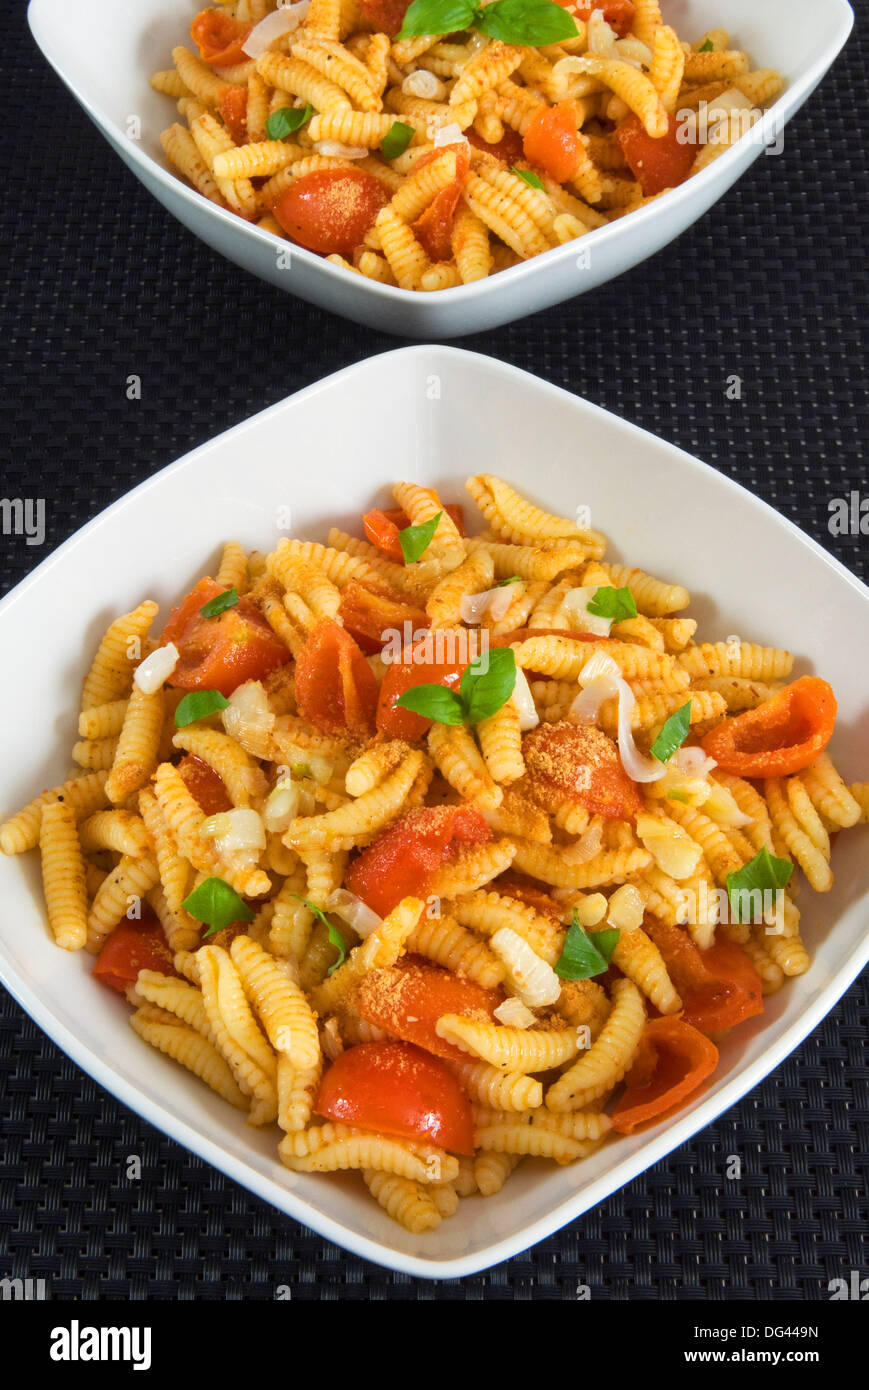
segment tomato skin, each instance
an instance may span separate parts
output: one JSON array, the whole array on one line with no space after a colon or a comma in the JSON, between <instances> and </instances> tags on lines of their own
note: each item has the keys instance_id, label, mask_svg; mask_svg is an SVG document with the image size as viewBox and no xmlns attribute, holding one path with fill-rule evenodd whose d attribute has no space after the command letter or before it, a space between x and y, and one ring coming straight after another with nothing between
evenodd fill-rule
<instances>
[{"instance_id":1,"label":"tomato skin","mask_svg":"<svg viewBox=\"0 0 869 1390\"><path fill-rule=\"evenodd\" d=\"M457 691L467 663L459 664L429 660L430 640L425 638L403 652L401 662L393 662L388 666L380 687L376 720L378 731L392 738L399 738L412 742L423 737L432 724L431 720L396 705L396 701L409 689L420 684L438 684Z\"/></svg>"},{"instance_id":2,"label":"tomato skin","mask_svg":"<svg viewBox=\"0 0 869 1390\"><path fill-rule=\"evenodd\" d=\"M433 1144L456 1153L473 1154L474 1121L471 1103L461 1086L443 1062L411 1044L391 1041L359 1044L342 1052L326 1071L314 1102L315 1111L331 1120L374 1132Z\"/></svg>"},{"instance_id":3,"label":"tomato skin","mask_svg":"<svg viewBox=\"0 0 869 1390\"><path fill-rule=\"evenodd\" d=\"M580 0L576 7L576 18L588 22L594 9L602 9L604 19L616 32L619 37L625 37L630 30L634 19L635 6L632 0Z\"/></svg>"},{"instance_id":4,"label":"tomato skin","mask_svg":"<svg viewBox=\"0 0 869 1390\"><path fill-rule=\"evenodd\" d=\"M533 794L541 805L555 807L566 798L605 818L630 819L643 807L642 795L624 770L615 744L603 731L593 726L562 721L554 724L542 724L526 735L523 741L523 751Z\"/></svg>"},{"instance_id":5,"label":"tomato skin","mask_svg":"<svg viewBox=\"0 0 869 1390\"><path fill-rule=\"evenodd\" d=\"M320 621L309 635L296 661L295 688L299 712L324 733L365 737L372 733L378 694L377 682L359 646L339 624L328 618Z\"/></svg>"},{"instance_id":6,"label":"tomato skin","mask_svg":"<svg viewBox=\"0 0 869 1390\"><path fill-rule=\"evenodd\" d=\"M221 93L219 104L221 114L232 138L237 145L247 144L247 89L242 86L229 86Z\"/></svg>"},{"instance_id":7,"label":"tomato skin","mask_svg":"<svg viewBox=\"0 0 869 1390\"><path fill-rule=\"evenodd\" d=\"M386 829L352 861L345 876L345 886L383 918L405 897L424 897L438 870L453 859L459 845L487 843L492 837L492 832L481 814L470 805L422 807L410 811Z\"/></svg>"},{"instance_id":8,"label":"tomato skin","mask_svg":"<svg viewBox=\"0 0 869 1390\"><path fill-rule=\"evenodd\" d=\"M134 982L140 970L147 969L173 976L179 975L173 963L173 955L158 919L151 909L145 906L140 921L124 919L107 937L95 962L93 974L102 984L123 994L128 984Z\"/></svg>"},{"instance_id":9,"label":"tomato skin","mask_svg":"<svg viewBox=\"0 0 869 1390\"><path fill-rule=\"evenodd\" d=\"M682 993L683 1008L682 1019L704 1033L718 1033L763 1013L762 981L752 963L738 945L724 938L701 953L709 978L708 984Z\"/></svg>"},{"instance_id":10,"label":"tomato skin","mask_svg":"<svg viewBox=\"0 0 869 1390\"><path fill-rule=\"evenodd\" d=\"M824 751L834 732L837 710L835 693L827 682L817 677L802 677L779 691L754 709L727 719L709 731L701 740L701 745L708 756L715 758L721 770L746 778L770 778L787 776L806 769Z\"/></svg>"},{"instance_id":11,"label":"tomato skin","mask_svg":"<svg viewBox=\"0 0 869 1390\"><path fill-rule=\"evenodd\" d=\"M258 680L290 659L290 653L275 636L255 605L245 598L215 618L204 618L200 612L201 607L224 590L210 578L203 578L171 614L162 635L161 644L174 643L180 652L179 662L167 683L174 687L187 690L214 689L227 697L240 685L249 680Z\"/></svg>"},{"instance_id":12,"label":"tomato skin","mask_svg":"<svg viewBox=\"0 0 869 1390\"><path fill-rule=\"evenodd\" d=\"M503 138L497 142L487 142L471 127L464 133L472 146L481 151L492 155L510 167L525 158L522 137L516 132L506 127Z\"/></svg>"},{"instance_id":13,"label":"tomato skin","mask_svg":"<svg viewBox=\"0 0 869 1390\"><path fill-rule=\"evenodd\" d=\"M376 32L384 32L393 37L400 31L410 0L359 0L359 9L364 16L372 25Z\"/></svg>"},{"instance_id":14,"label":"tomato skin","mask_svg":"<svg viewBox=\"0 0 869 1390\"><path fill-rule=\"evenodd\" d=\"M622 122L618 129L617 137L625 159L634 175L640 182L644 196L652 196L683 183L690 175L696 155L696 147L689 142L682 143L678 137L680 128L675 116L670 115L668 133L660 138L653 138L647 133L638 117L633 115Z\"/></svg>"},{"instance_id":15,"label":"tomato skin","mask_svg":"<svg viewBox=\"0 0 869 1390\"><path fill-rule=\"evenodd\" d=\"M505 997L500 989L486 990L469 979L454 974L419 957L407 954L391 969L370 972L361 983L357 997L357 1008L363 1018L394 1035L442 1058L467 1061L467 1054L438 1036L435 1026L445 1013L454 1013L483 1022L493 1022L495 1010Z\"/></svg>"},{"instance_id":16,"label":"tomato skin","mask_svg":"<svg viewBox=\"0 0 869 1390\"><path fill-rule=\"evenodd\" d=\"M366 538L390 559L403 566L405 561L399 538L399 530L407 529L411 522L402 508L380 509L376 508L363 515L362 520ZM463 506L459 504L444 503L444 511L451 517L461 537L466 537L466 531Z\"/></svg>"},{"instance_id":17,"label":"tomato skin","mask_svg":"<svg viewBox=\"0 0 869 1390\"><path fill-rule=\"evenodd\" d=\"M524 155L529 162L542 168L561 184L572 177L579 164L581 143L576 123L575 111L571 102L562 102L552 107L542 108L533 118L523 139Z\"/></svg>"},{"instance_id":18,"label":"tomato skin","mask_svg":"<svg viewBox=\"0 0 869 1390\"><path fill-rule=\"evenodd\" d=\"M418 161L414 168L418 169L449 151L456 154L456 175L450 184L440 189L427 209L413 225L413 231L433 262L449 260L452 255L451 233L454 214L470 164L470 147L464 142L438 148Z\"/></svg>"},{"instance_id":19,"label":"tomato skin","mask_svg":"<svg viewBox=\"0 0 869 1390\"><path fill-rule=\"evenodd\" d=\"M202 61L216 67L228 67L247 61L248 56L242 46L250 33L252 26L243 24L218 9L204 9L192 21L190 33L199 50Z\"/></svg>"},{"instance_id":20,"label":"tomato skin","mask_svg":"<svg viewBox=\"0 0 869 1390\"><path fill-rule=\"evenodd\" d=\"M410 623L412 631L423 630L431 624L428 614L404 601L401 597L389 595L387 591L375 589L373 585L350 581L342 588L339 615L346 629L365 651L380 651L392 631L404 631L404 623Z\"/></svg>"},{"instance_id":21,"label":"tomato skin","mask_svg":"<svg viewBox=\"0 0 869 1390\"><path fill-rule=\"evenodd\" d=\"M496 892L515 898L542 915L551 917L557 923L561 924L563 908L555 899L551 897L544 884L528 876L510 870L496 879L492 886Z\"/></svg>"},{"instance_id":22,"label":"tomato skin","mask_svg":"<svg viewBox=\"0 0 869 1390\"><path fill-rule=\"evenodd\" d=\"M362 240L389 196L383 184L373 175L361 169L330 168L313 171L299 177L274 202L271 210L289 237L298 244L322 255L337 254L350 255Z\"/></svg>"},{"instance_id":23,"label":"tomato skin","mask_svg":"<svg viewBox=\"0 0 869 1390\"><path fill-rule=\"evenodd\" d=\"M694 1027L678 1018L664 1017L647 1022L636 1058L626 1078L626 1088L612 1113L613 1128L619 1133L630 1134L638 1127L661 1117L675 1108L692 1095L716 1068L719 1054L714 1044Z\"/></svg>"},{"instance_id":24,"label":"tomato skin","mask_svg":"<svg viewBox=\"0 0 869 1390\"><path fill-rule=\"evenodd\" d=\"M191 793L207 816L230 810L233 804L227 793L223 779L205 761L194 755L188 753L178 765L177 770Z\"/></svg>"}]
</instances>

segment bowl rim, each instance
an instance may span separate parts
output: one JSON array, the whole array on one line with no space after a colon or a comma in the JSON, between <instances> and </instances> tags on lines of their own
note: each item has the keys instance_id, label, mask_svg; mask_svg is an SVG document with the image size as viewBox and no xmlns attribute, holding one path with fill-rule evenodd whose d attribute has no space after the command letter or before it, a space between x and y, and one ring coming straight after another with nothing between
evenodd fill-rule
<instances>
[{"instance_id":1,"label":"bowl rim","mask_svg":"<svg viewBox=\"0 0 869 1390\"><path fill-rule=\"evenodd\" d=\"M757 1061L742 1066L718 1092L666 1123L663 1129L579 1191L568 1196L518 1232L493 1241L473 1254L446 1258L413 1255L351 1230L310 1203L298 1190L290 1190L227 1151L182 1118L175 1117L118 1072L59 1020L0 945L0 980L25 1011L78 1066L135 1113L272 1206L358 1256L397 1271L425 1279L457 1278L486 1270L550 1236L617 1191L719 1117L777 1067L807 1036L843 995L869 957L869 931L840 963L827 984ZM869 588L793 522L724 473L647 430L579 396L498 359L456 347L441 345L415 345L393 349L358 361L290 395L202 443L159 470L105 508L62 543L0 601L0 620L35 584L43 582L62 558L87 540L92 530L121 515L136 497L159 485L164 475L195 466L201 456L230 437L240 440L264 419L292 409L295 402L312 397L351 378L382 371L392 357L416 358L432 367L445 362L460 366L483 363L503 389L531 379L537 391L616 422L628 433L663 446L679 455L682 466L717 480L794 537L869 604Z\"/></svg>"},{"instance_id":2,"label":"bowl rim","mask_svg":"<svg viewBox=\"0 0 869 1390\"><path fill-rule=\"evenodd\" d=\"M270 232L209 201L133 141L127 140L122 130L53 57L49 33L42 25L61 0L28 0L27 18L34 40L48 62L112 146L121 145L133 165L148 172L168 192L180 196L185 203L217 217L219 224L240 233L242 243L248 235L262 246L289 245L302 264L342 283L363 281L373 297L398 305L419 304L421 293L367 279L291 242L287 243ZM747 141L756 144L755 160L780 122L785 125L834 63L852 30L856 19L849 0L825 0L831 28L829 40L797 81L788 86L755 126L710 165L668 193L614 223L594 229L581 238L583 250L590 251L604 240L615 242L663 217L667 209L678 210L683 204L701 200L700 194L744 156ZM576 255L576 244L571 241L481 280L437 291L436 302L447 307L488 298L493 292L493 281L504 288L540 274ZM65 8L75 0L63 0Z\"/></svg>"}]
</instances>

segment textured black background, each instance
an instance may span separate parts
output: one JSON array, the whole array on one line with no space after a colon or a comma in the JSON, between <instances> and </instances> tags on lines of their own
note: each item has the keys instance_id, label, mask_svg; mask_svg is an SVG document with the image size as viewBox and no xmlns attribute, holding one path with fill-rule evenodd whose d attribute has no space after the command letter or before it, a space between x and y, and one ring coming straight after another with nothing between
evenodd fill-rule
<instances>
[{"instance_id":1,"label":"textured black background","mask_svg":"<svg viewBox=\"0 0 869 1390\"><path fill-rule=\"evenodd\" d=\"M593 1211L527 1254L476 1277L432 1284L397 1275L351 1257L257 1200L139 1120L71 1064L5 994L0 1001L0 1275L46 1277L53 1298L273 1298L276 1284L293 1283L295 1297L317 1299L573 1299L580 1281L603 1299L826 1299L828 1280L859 1268L865 1276L867 1092L863 1045L869 1021L864 978L809 1040L766 1082L713 1126ZM395 339L345 322L261 284L217 257L171 219L126 171L42 60L26 29L23 4L2 0L5 137L2 149L3 332L2 495L48 497L48 543L42 552L3 536L3 586L15 584L47 551L150 472L244 417L356 359L398 345ZM764 497L865 578L865 538L829 536L827 501L868 485L861 453L867 415L864 347L868 42L859 27L821 89L787 130L783 156L763 159L703 221L655 259L584 298L464 342L575 391L706 459ZM124 1181L124 1158L133 1151L143 1156L143 1181ZM743 1156L744 1177L731 1183L722 1174L727 1153ZM126 400L126 377L142 377L142 400ZM731 373L744 381L741 402L724 395Z\"/></svg>"}]
</instances>

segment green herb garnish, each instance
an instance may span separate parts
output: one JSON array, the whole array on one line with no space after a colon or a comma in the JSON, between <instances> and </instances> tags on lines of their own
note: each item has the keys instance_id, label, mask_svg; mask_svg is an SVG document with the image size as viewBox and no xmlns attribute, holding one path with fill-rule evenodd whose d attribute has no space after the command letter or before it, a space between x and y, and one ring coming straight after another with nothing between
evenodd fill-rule
<instances>
[{"instance_id":1,"label":"green herb garnish","mask_svg":"<svg viewBox=\"0 0 869 1390\"><path fill-rule=\"evenodd\" d=\"M698 53L706 53L715 51L713 41L708 37L698 50Z\"/></svg>"},{"instance_id":2,"label":"green herb garnish","mask_svg":"<svg viewBox=\"0 0 869 1390\"><path fill-rule=\"evenodd\" d=\"M586 606L588 612L594 615L610 619L615 622L637 617L637 610L634 597L629 588L625 587L599 586Z\"/></svg>"},{"instance_id":3,"label":"green herb garnish","mask_svg":"<svg viewBox=\"0 0 869 1390\"><path fill-rule=\"evenodd\" d=\"M235 587L231 588L215 596L200 608L200 614L204 617L209 619L217 616L238 604L239 596Z\"/></svg>"},{"instance_id":4,"label":"green herb garnish","mask_svg":"<svg viewBox=\"0 0 869 1390\"><path fill-rule=\"evenodd\" d=\"M527 169L521 169L511 165L510 172L517 176L530 186L537 189L544 190L544 185L541 179L534 171Z\"/></svg>"},{"instance_id":5,"label":"green herb garnish","mask_svg":"<svg viewBox=\"0 0 869 1390\"><path fill-rule=\"evenodd\" d=\"M458 692L436 684L422 684L409 688L396 700L396 705L427 718L446 725L475 724L497 712L510 697L514 689L516 676L515 656L511 648L497 648L489 651L469 664L463 674Z\"/></svg>"},{"instance_id":6,"label":"green herb garnish","mask_svg":"<svg viewBox=\"0 0 869 1390\"><path fill-rule=\"evenodd\" d=\"M255 914L229 884L219 877L208 877L182 902L182 907L193 917L207 925L209 929L203 936L203 940L236 922L254 920Z\"/></svg>"},{"instance_id":7,"label":"green herb garnish","mask_svg":"<svg viewBox=\"0 0 869 1390\"><path fill-rule=\"evenodd\" d=\"M786 887L793 873L793 865L790 860L772 856L765 845L752 860L740 869L727 875L726 882L732 922L759 922L763 916L763 893L775 892ZM748 915L743 915L743 910L748 907Z\"/></svg>"},{"instance_id":8,"label":"green herb garnish","mask_svg":"<svg viewBox=\"0 0 869 1390\"><path fill-rule=\"evenodd\" d=\"M393 160L403 154L408 147L414 135L414 128L403 122L395 120L381 143L381 152L386 160Z\"/></svg>"},{"instance_id":9,"label":"green herb garnish","mask_svg":"<svg viewBox=\"0 0 869 1390\"><path fill-rule=\"evenodd\" d=\"M399 531L399 540L406 565L409 565L419 560L432 541L443 513L441 511L427 521L418 525L411 525Z\"/></svg>"},{"instance_id":10,"label":"green herb garnish","mask_svg":"<svg viewBox=\"0 0 869 1390\"><path fill-rule=\"evenodd\" d=\"M315 112L311 104L307 104L303 107L283 107L270 114L266 122L266 132L269 139L276 141L282 140L299 129L310 120Z\"/></svg>"},{"instance_id":11,"label":"green herb garnish","mask_svg":"<svg viewBox=\"0 0 869 1390\"><path fill-rule=\"evenodd\" d=\"M620 936L620 929L609 929L591 934L587 933L578 922L576 909L574 910L573 921L567 933L561 956L553 968L560 978L575 981L591 978L606 971Z\"/></svg>"},{"instance_id":12,"label":"green herb garnish","mask_svg":"<svg viewBox=\"0 0 869 1390\"><path fill-rule=\"evenodd\" d=\"M518 582L522 582L522 577L518 575L513 575L497 581L497 586L502 587L508 586Z\"/></svg>"},{"instance_id":13,"label":"green herb garnish","mask_svg":"<svg viewBox=\"0 0 869 1390\"><path fill-rule=\"evenodd\" d=\"M326 973L328 977L343 963L347 956L347 950L345 938L329 920L317 905L295 893L289 895L301 903L327 927L329 943L339 951L339 957L329 968Z\"/></svg>"},{"instance_id":14,"label":"green herb garnish","mask_svg":"<svg viewBox=\"0 0 869 1390\"><path fill-rule=\"evenodd\" d=\"M180 701L175 712L175 726L181 729L218 711L227 708L230 702L217 690L196 690L188 693Z\"/></svg>"},{"instance_id":15,"label":"green herb garnish","mask_svg":"<svg viewBox=\"0 0 869 1390\"><path fill-rule=\"evenodd\" d=\"M690 726L691 702L690 700L666 720L651 747L650 751L653 756L663 763L668 762L675 752L682 744L687 736Z\"/></svg>"},{"instance_id":16,"label":"green herb garnish","mask_svg":"<svg viewBox=\"0 0 869 1390\"><path fill-rule=\"evenodd\" d=\"M414 0L405 14L399 39L431 34L446 35L474 28L490 37L511 44L526 46L550 45L578 35L575 20L566 9L550 0L498 0L482 7L471 0Z\"/></svg>"}]
</instances>

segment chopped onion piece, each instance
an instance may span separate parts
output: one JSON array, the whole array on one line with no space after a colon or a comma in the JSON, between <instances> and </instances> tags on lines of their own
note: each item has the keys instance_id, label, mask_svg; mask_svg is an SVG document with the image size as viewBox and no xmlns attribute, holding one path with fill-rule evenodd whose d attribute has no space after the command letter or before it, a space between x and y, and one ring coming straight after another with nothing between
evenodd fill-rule
<instances>
[{"instance_id":1,"label":"chopped onion piece","mask_svg":"<svg viewBox=\"0 0 869 1390\"><path fill-rule=\"evenodd\" d=\"M607 922L611 927L630 932L642 926L644 915L645 903L638 889L631 884L623 884L611 895L607 908Z\"/></svg>"},{"instance_id":2,"label":"chopped onion piece","mask_svg":"<svg viewBox=\"0 0 869 1390\"><path fill-rule=\"evenodd\" d=\"M517 667L512 699L519 713L520 731L525 732L536 727L539 723L540 719L528 681L524 671L521 667Z\"/></svg>"},{"instance_id":3,"label":"chopped onion piece","mask_svg":"<svg viewBox=\"0 0 869 1390\"><path fill-rule=\"evenodd\" d=\"M710 782L708 795L703 803L703 812L720 825L727 828L740 828L752 823L753 818L742 811L731 792L719 783Z\"/></svg>"},{"instance_id":4,"label":"chopped onion piece","mask_svg":"<svg viewBox=\"0 0 869 1390\"><path fill-rule=\"evenodd\" d=\"M401 84L402 93L416 97L430 100L443 101L446 96L446 87L434 73L424 69L420 69L412 72L404 78Z\"/></svg>"},{"instance_id":5,"label":"chopped onion piece","mask_svg":"<svg viewBox=\"0 0 869 1390\"><path fill-rule=\"evenodd\" d=\"M531 1027L536 1021L535 1015L531 1011L517 996L510 996L494 1010L494 1017L502 1024L506 1026L524 1029Z\"/></svg>"},{"instance_id":6,"label":"chopped onion piece","mask_svg":"<svg viewBox=\"0 0 869 1390\"><path fill-rule=\"evenodd\" d=\"M336 140L324 139L314 142L313 148L318 155L330 157L339 157L352 160L367 158L370 152L368 148L348 145Z\"/></svg>"},{"instance_id":7,"label":"chopped onion piece","mask_svg":"<svg viewBox=\"0 0 869 1390\"><path fill-rule=\"evenodd\" d=\"M487 613L496 621L500 621L508 610L512 601L511 586L499 586L479 593L463 595L460 601L460 618L468 624L479 624Z\"/></svg>"},{"instance_id":8,"label":"chopped onion piece","mask_svg":"<svg viewBox=\"0 0 869 1390\"><path fill-rule=\"evenodd\" d=\"M680 826L664 823L656 817L645 813L639 813L636 818L636 832L643 845L651 854L657 865L673 879L683 880L691 877L698 867L702 854L701 847Z\"/></svg>"},{"instance_id":9,"label":"chopped onion piece","mask_svg":"<svg viewBox=\"0 0 869 1390\"><path fill-rule=\"evenodd\" d=\"M716 760L707 756L702 748L683 745L675 751L669 761L669 766L675 766L680 772L689 777L706 777L717 765Z\"/></svg>"},{"instance_id":10,"label":"chopped onion piece","mask_svg":"<svg viewBox=\"0 0 869 1390\"><path fill-rule=\"evenodd\" d=\"M468 143L467 139L458 124L453 122L439 127L435 132L433 138L433 148L439 148L444 146L462 142Z\"/></svg>"},{"instance_id":11,"label":"chopped onion piece","mask_svg":"<svg viewBox=\"0 0 869 1390\"><path fill-rule=\"evenodd\" d=\"M561 847L561 853L563 858L574 864L586 863L595 857L601 850L603 837L603 827L599 819L594 819L581 837L572 845L568 847Z\"/></svg>"},{"instance_id":12,"label":"chopped onion piece","mask_svg":"<svg viewBox=\"0 0 869 1390\"><path fill-rule=\"evenodd\" d=\"M604 698L618 698L618 749L623 768L633 781L643 783L658 781L666 773L666 764L641 754L634 741L630 719L636 704L636 698L611 657L602 652L596 652L583 667L578 678L580 685L587 686L572 704L570 714L572 718L589 721L589 710L593 705L595 716Z\"/></svg>"},{"instance_id":13,"label":"chopped onion piece","mask_svg":"<svg viewBox=\"0 0 869 1390\"><path fill-rule=\"evenodd\" d=\"M262 850L266 848L266 837L263 823L257 811L250 808L234 808L230 811L218 813L205 819L198 828L200 837L213 840L218 855L239 866L247 866L256 863Z\"/></svg>"},{"instance_id":14,"label":"chopped onion piece","mask_svg":"<svg viewBox=\"0 0 869 1390\"><path fill-rule=\"evenodd\" d=\"M254 26L242 46L242 50L249 58L257 59L270 48L271 44L284 35L295 31L306 16L309 6L309 0L297 0L299 2L283 6L272 12Z\"/></svg>"},{"instance_id":15,"label":"chopped onion piece","mask_svg":"<svg viewBox=\"0 0 869 1390\"><path fill-rule=\"evenodd\" d=\"M588 605L597 591L597 586L583 586L571 589L563 597L559 608L570 618L570 626L576 630L590 633L600 636L608 636L612 625L612 619L588 612Z\"/></svg>"},{"instance_id":16,"label":"chopped onion piece","mask_svg":"<svg viewBox=\"0 0 869 1390\"><path fill-rule=\"evenodd\" d=\"M271 709L264 689L259 681L249 681L238 687L229 697L230 705L221 711L221 718L225 731L239 742L246 751L258 757L267 757L271 750L271 735L275 725L275 716Z\"/></svg>"},{"instance_id":17,"label":"chopped onion piece","mask_svg":"<svg viewBox=\"0 0 869 1390\"><path fill-rule=\"evenodd\" d=\"M532 1007L541 1007L555 1003L561 995L561 982L550 965L534 952L530 945L512 929L505 927L496 931L490 940L491 948L505 964L510 985L523 1004Z\"/></svg>"},{"instance_id":18,"label":"chopped onion piece","mask_svg":"<svg viewBox=\"0 0 869 1390\"><path fill-rule=\"evenodd\" d=\"M301 787L289 778L281 778L269 795L262 810L262 817L266 830L272 833L283 833L288 829L291 821L301 814Z\"/></svg>"},{"instance_id":19,"label":"chopped onion piece","mask_svg":"<svg viewBox=\"0 0 869 1390\"><path fill-rule=\"evenodd\" d=\"M336 889L328 897L325 905L327 909L339 916L363 938L380 928L384 921L359 897L343 889Z\"/></svg>"},{"instance_id":20,"label":"chopped onion piece","mask_svg":"<svg viewBox=\"0 0 869 1390\"><path fill-rule=\"evenodd\" d=\"M174 643L169 643L156 649L138 665L134 674L134 682L144 694L153 694L157 692L176 668L180 654Z\"/></svg>"}]
</instances>

